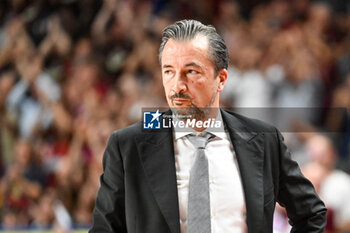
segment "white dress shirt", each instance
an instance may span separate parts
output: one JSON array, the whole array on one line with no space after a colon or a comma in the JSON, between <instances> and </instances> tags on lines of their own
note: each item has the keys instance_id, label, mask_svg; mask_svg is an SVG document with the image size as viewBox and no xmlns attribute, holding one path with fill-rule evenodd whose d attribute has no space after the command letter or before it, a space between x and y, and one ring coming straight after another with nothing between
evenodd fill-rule
<instances>
[{"instance_id":1,"label":"white dress shirt","mask_svg":"<svg viewBox=\"0 0 350 233\"><path fill-rule=\"evenodd\" d=\"M209 128L204 130L215 135L215 137L209 141L205 149L205 153L208 159L209 171L209 187L210 197L211 219L211 233L242 233L246 231L246 210L242 184L239 171L235 153L229 136L224 130L223 125L221 130L214 130ZM190 129L186 132L174 128L174 143L175 159L178 193L180 217L180 221L181 233L187 233L187 212L188 196L189 178L190 170L194 161L195 151L196 150L186 136L195 130ZM216 119L222 121L220 110Z\"/></svg>"}]
</instances>

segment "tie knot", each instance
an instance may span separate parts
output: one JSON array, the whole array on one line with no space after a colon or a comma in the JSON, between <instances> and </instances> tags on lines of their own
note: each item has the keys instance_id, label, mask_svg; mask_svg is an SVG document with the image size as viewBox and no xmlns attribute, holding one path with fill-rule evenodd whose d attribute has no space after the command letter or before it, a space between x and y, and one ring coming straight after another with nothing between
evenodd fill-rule
<instances>
[{"instance_id":1,"label":"tie knot","mask_svg":"<svg viewBox=\"0 0 350 233\"><path fill-rule=\"evenodd\" d=\"M193 145L195 147L198 149L204 149L206 146L210 138L214 137L215 136L210 133L206 132L204 132L197 135L191 134L187 135L187 137L189 140Z\"/></svg>"}]
</instances>

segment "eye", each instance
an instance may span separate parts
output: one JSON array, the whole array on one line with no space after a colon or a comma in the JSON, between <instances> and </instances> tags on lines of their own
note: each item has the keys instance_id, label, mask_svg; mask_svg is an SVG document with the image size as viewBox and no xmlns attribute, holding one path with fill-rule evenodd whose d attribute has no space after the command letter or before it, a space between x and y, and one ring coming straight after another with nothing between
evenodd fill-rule
<instances>
[{"instance_id":1,"label":"eye","mask_svg":"<svg viewBox=\"0 0 350 233\"><path fill-rule=\"evenodd\" d=\"M188 74L195 75L199 73L199 72L193 69L189 69L191 70L188 70Z\"/></svg>"},{"instance_id":2,"label":"eye","mask_svg":"<svg viewBox=\"0 0 350 233\"><path fill-rule=\"evenodd\" d=\"M165 73L163 74L169 76L173 74L174 73L170 70L166 70L162 73Z\"/></svg>"}]
</instances>

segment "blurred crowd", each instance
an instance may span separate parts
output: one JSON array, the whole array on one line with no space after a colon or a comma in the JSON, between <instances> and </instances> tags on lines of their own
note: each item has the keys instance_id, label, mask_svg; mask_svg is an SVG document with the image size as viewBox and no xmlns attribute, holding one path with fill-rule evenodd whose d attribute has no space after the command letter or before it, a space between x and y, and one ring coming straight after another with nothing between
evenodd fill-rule
<instances>
[{"instance_id":1,"label":"blurred crowd","mask_svg":"<svg viewBox=\"0 0 350 233\"><path fill-rule=\"evenodd\" d=\"M53 227L56 232L69 232L73 226L88 227L92 220L92 211L99 184L99 177L102 172L102 158L104 149L110 133L141 119L142 107L166 107L157 55L162 29L178 19L191 18L214 25L226 41L230 56L229 78L221 97L222 105L242 113L248 108L265 109L282 109L281 113L273 116L284 124L288 123L288 130L284 133L286 141L305 174L313 183L329 209L327 228L328 233L345 232L350 231L350 123L349 119L350 107L350 3L345 0L313 1L309 0L237 1L231 0L210 1L122 0L5 0L0 2L0 217L1 229L27 228L44 229ZM284 121L290 114L283 114L285 108L313 109L307 119ZM282 207L277 207L275 217L275 232L288 232L288 222ZM272 116L255 110L256 117L269 121ZM339 108L343 109L340 114L334 112Z\"/></svg>"}]
</instances>

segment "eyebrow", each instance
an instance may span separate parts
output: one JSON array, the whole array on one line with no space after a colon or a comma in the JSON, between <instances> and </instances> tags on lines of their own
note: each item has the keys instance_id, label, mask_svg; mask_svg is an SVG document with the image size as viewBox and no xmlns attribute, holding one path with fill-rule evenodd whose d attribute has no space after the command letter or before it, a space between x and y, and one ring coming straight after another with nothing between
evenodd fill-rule
<instances>
[{"instance_id":1,"label":"eyebrow","mask_svg":"<svg viewBox=\"0 0 350 233\"><path fill-rule=\"evenodd\" d=\"M201 67L197 64L193 62L189 63L185 65L186 67L190 66L194 66L199 68Z\"/></svg>"},{"instance_id":2,"label":"eyebrow","mask_svg":"<svg viewBox=\"0 0 350 233\"><path fill-rule=\"evenodd\" d=\"M163 65L163 68L172 68L174 66L168 65Z\"/></svg>"}]
</instances>

